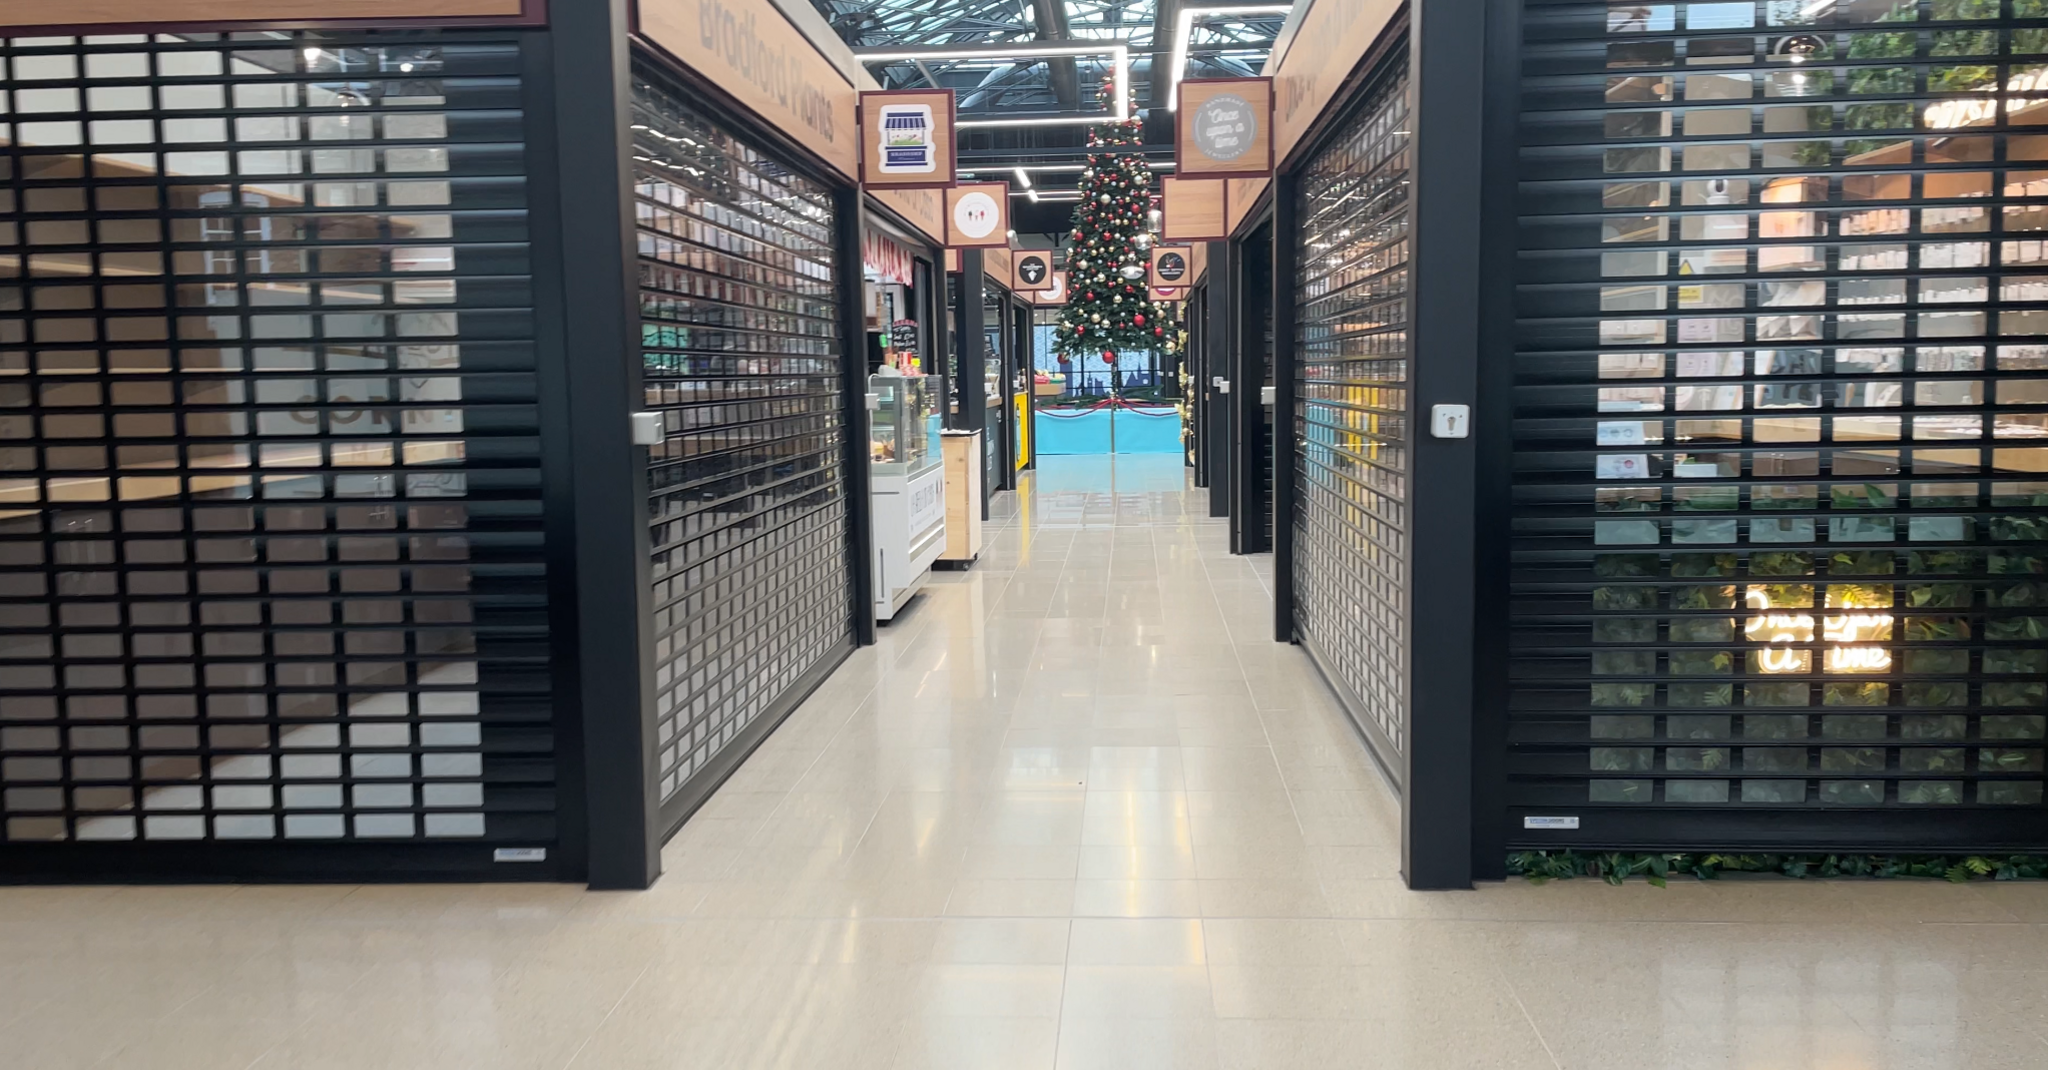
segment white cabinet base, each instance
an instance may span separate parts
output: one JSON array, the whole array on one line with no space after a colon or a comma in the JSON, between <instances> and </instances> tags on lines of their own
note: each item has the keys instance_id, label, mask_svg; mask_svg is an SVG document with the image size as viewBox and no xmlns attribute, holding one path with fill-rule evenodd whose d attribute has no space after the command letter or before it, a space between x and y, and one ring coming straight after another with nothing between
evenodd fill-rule
<instances>
[{"instance_id":1,"label":"white cabinet base","mask_svg":"<svg viewBox=\"0 0 2048 1070\"><path fill-rule=\"evenodd\" d=\"M872 523L874 539L874 610L877 621L890 621L926 581L931 565L945 547L947 531L945 517L945 465L933 464L922 472L906 475L876 471L872 477Z\"/></svg>"}]
</instances>

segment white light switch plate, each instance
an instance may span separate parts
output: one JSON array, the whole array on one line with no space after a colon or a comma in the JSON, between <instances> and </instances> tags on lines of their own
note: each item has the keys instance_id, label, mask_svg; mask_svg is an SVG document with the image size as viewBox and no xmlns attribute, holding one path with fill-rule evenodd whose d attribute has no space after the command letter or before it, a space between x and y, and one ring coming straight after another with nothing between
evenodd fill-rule
<instances>
[{"instance_id":1,"label":"white light switch plate","mask_svg":"<svg viewBox=\"0 0 2048 1070\"><path fill-rule=\"evenodd\" d=\"M1462 439L1469 437L1470 423L1470 406L1462 404L1438 404L1431 407L1431 433L1433 437Z\"/></svg>"}]
</instances>

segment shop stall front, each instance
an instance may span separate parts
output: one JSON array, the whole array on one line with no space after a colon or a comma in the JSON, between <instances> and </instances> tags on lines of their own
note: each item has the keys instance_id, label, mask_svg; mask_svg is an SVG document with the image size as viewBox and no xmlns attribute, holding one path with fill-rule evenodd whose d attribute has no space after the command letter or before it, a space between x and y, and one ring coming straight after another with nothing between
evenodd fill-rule
<instances>
[{"instance_id":1,"label":"shop stall front","mask_svg":"<svg viewBox=\"0 0 2048 1070\"><path fill-rule=\"evenodd\" d=\"M755 47L728 52L689 3L416 3L326 20L303 3L197 4L165 0L135 33L136 4L0 4L0 100L38 90L46 120L0 147L0 172L21 196L0 197L0 230L35 235L38 265L0 299L0 342L26 409L11 409L0 565L8 639L0 746L6 781L0 872L19 880L583 880L602 887L646 887L659 873L659 845L873 629L863 232L854 163L859 66L815 13L752 0L713 4ZM900 345L895 362L920 367L932 356Z\"/></svg>"},{"instance_id":2,"label":"shop stall front","mask_svg":"<svg viewBox=\"0 0 2048 1070\"><path fill-rule=\"evenodd\" d=\"M876 620L892 621L927 580L930 568L946 547L946 478L939 438L944 377L939 373L932 330L938 298L934 283L944 262L942 250L930 244L923 227L935 228L942 197L938 190L869 190L864 199L863 255L868 359L868 440L871 465L872 585Z\"/></svg>"}]
</instances>

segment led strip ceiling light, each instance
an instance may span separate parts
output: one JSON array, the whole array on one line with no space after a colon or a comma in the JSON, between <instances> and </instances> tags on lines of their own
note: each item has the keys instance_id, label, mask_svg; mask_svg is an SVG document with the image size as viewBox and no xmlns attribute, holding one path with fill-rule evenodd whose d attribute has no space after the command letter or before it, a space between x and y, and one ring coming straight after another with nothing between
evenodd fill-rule
<instances>
[{"instance_id":1,"label":"led strip ceiling light","mask_svg":"<svg viewBox=\"0 0 2048 1070\"><path fill-rule=\"evenodd\" d=\"M1041 200L1079 200L1079 191L1039 191L1029 177L1032 172L1053 173L1082 171L1087 166L1082 164L1029 164L997 169L1012 171L1017 181L1011 192L1011 196L1026 196L1035 204ZM1147 164L1154 171L1174 169L1174 161L1152 161ZM976 171L961 171L958 177L965 179L981 177Z\"/></svg>"},{"instance_id":2,"label":"led strip ceiling light","mask_svg":"<svg viewBox=\"0 0 2048 1070\"><path fill-rule=\"evenodd\" d=\"M1127 44L1022 45L1000 44L981 47L866 51L856 49L856 59L864 65L887 62L963 60L1013 61L1064 57L1109 56L1113 60L1116 90L1116 108L1114 114L1095 116L1073 116L957 121L956 128L1019 126L1089 125L1129 121L1130 52Z\"/></svg>"},{"instance_id":3,"label":"led strip ceiling light","mask_svg":"<svg viewBox=\"0 0 2048 1070\"><path fill-rule=\"evenodd\" d=\"M1167 103L1168 110L1177 110L1178 87L1185 77L1193 25L1197 18L1230 15L1265 15L1290 13L1293 5L1268 3L1181 8L1176 26L1171 62L1172 86Z\"/></svg>"}]
</instances>

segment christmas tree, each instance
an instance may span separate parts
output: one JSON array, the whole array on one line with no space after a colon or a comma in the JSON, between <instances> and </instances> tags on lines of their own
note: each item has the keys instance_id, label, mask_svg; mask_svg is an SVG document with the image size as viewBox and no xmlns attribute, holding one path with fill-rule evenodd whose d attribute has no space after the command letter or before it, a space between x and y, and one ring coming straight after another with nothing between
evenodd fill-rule
<instances>
[{"instance_id":1,"label":"christmas tree","mask_svg":"<svg viewBox=\"0 0 2048 1070\"><path fill-rule=\"evenodd\" d=\"M1167 308L1151 301L1147 276L1151 236L1147 225L1153 176L1142 154L1141 124L1133 105L1130 120L1090 127L1088 165L1081 175L1081 199L1076 209L1068 258L1068 299L1055 332L1055 350L1063 356L1097 353L1112 366L1119 349L1155 349L1174 352ZM1115 92L1113 80L1105 80L1105 97Z\"/></svg>"}]
</instances>

